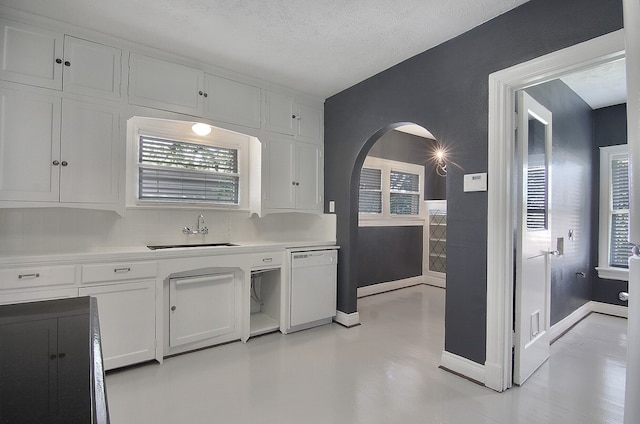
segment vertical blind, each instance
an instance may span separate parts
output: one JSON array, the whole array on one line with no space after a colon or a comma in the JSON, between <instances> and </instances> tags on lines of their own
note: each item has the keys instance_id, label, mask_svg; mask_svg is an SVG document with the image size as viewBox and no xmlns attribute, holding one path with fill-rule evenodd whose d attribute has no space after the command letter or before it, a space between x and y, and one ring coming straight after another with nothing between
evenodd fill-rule
<instances>
[{"instance_id":1,"label":"vertical blind","mask_svg":"<svg viewBox=\"0 0 640 424\"><path fill-rule=\"evenodd\" d=\"M139 198L143 200L173 202L227 204L239 204L239 184L238 149L150 137L141 136L139 140Z\"/></svg>"},{"instance_id":2,"label":"vertical blind","mask_svg":"<svg viewBox=\"0 0 640 424\"><path fill-rule=\"evenodd\" d=\"M628 241L629 231L629 191L628 168L628 157L621 158L620 157L611 159L611 177L610 179L611 205L610 251L609 266L628 268L628 259L630 255L631 245Z\"/></svg>"},{"instance_id":3,"label":"vertical blind","mask_svg":"<svg viewBox=\"0 0 640 424\"><path fill-rule=\"evenodd\" d=\"M390 176L390 213L396 215L419 215L419 192L420 188L419 179L420 175L395 171L391 171Z\"/></svg>"},{"instance_id":4,"label":"vertical blind","mask_svg":"<svg viewBox=\"0 0 640 424\"><path fill-rule=\"evenodd\" d=\"M359 213L380 214L382 213L382 193L381 189L382 175L381 169L366 168L362 168L360 179L359 192Z\"/></svg>"}]
</instances>

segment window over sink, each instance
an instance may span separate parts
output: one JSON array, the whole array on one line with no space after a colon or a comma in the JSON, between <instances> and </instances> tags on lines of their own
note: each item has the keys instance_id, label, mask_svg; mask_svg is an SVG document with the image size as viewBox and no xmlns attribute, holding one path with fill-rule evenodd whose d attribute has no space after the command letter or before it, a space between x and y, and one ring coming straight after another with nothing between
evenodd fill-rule
<instances>
[{"instance_id":1,"label":"window over sink","mask_svg":"<svg viewBox=\"0 0 640 424\"><path fill-rule=\"evenodd\" d=\"M204 207L245 209L248 205L248 153L250 136L211 126L210 134L199 136L192 131L193 122L177 121L136 117L129 121L129 175L131 182L128 186L131 192L128 198L129 206Z\"/></svg>"}]
</instances>

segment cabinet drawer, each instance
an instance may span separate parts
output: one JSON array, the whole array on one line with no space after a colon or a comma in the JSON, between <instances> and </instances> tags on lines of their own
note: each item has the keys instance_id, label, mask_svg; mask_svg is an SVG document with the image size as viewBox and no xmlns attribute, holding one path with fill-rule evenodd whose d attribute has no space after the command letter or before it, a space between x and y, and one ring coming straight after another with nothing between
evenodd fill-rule
<instances>
[{"instance_id":1,"label":"cabinet drawer","mask_svg":"<svg viewBox=\"0 0 640 424\"><path fill-rule=\"evenodd\" d=\"M63 285L73 285L75 282L75 266L70 265L68 266L44 267L37 267L39 266L5 269L0 270L0 289L27 288L46 286Z\"/></svg>"},{"instance_id":2,"label":"cabinet drawer","mask_svg":"<svg viewBox=\"0 0 640 424\"><path fill-rule=\"evenodd\" d=\"M278 267L282 265L283 259L283 252L270 252L268 253L261 253L252 255L251 262L252 268L273 267Z\"/></svg>"},{"instance_id":3,"label":"cabinet drawer","mask_svg":"<svg viewBox=\"0 0 640 424\"><path fill-rule=\"evenodd\" d=\"M30 291L23 291L15 293L4 294L0 294L0 305L40 301L77 297L78 293L78 289L74 288L65 288L63 289L42 290Z\"/></svg>"},{"instance_id":4,"label":"cabinet drawer","mask_svg":"<svg viewBox=\"0 0 640 424\"><path fill-rule=\"evenodd\" d=\"M156 262L132 262L128 263L122 262L117 263L95 264L82 266L82 283L90 283L108 281L128 280L144 278L155 277L157 273L157 266Z\"/></svg>"}]
</instances>

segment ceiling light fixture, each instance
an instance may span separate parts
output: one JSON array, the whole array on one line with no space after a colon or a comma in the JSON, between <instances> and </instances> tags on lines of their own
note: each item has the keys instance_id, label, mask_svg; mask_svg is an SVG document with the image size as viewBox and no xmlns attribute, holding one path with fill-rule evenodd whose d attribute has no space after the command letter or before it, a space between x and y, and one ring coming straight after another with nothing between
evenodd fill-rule
<instances>
[{"instance_id":1,"label":"ceiling light fixture","mask_svg":"<svg viewBox=\"0 0 640 424\"><path fill-rule=\"evenodd\" d=\"M210 125L202 123L194 123L192 126L192 131L197 135L201 136L205 136L211 133L212 129Z\"/></svg>"}]
</instances>

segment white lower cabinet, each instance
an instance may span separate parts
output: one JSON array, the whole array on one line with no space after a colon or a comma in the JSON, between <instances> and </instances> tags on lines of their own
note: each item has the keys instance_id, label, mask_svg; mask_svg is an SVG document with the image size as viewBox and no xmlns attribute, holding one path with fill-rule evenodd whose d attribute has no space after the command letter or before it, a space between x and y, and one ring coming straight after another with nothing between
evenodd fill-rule
<instances>
[{"instance_id":1,"label":"white lower cabinet","mask_svg":"<svg viewBox=\"0 0 640 424\"><path fill-rule=\"evenodd\" d=\"M104 363L106 370L154 359L155 355L156 326L155 295L155 280L112 284L78 288L80 296L92 296L97 298Z\"/></svg>"},{"instance_id":2,"label":"white lower cabinet","mask_svg":"<svg viewBox=\"0 0 640 424\"><path fill-rule=\"evenodd\" d=\"M169 348L193 344L199 342L211 345L228 341L238 338L237 323L236 280L233 272L190 277L174 278L170 280L169 289Z\"/></svg>"}]
</instances>

